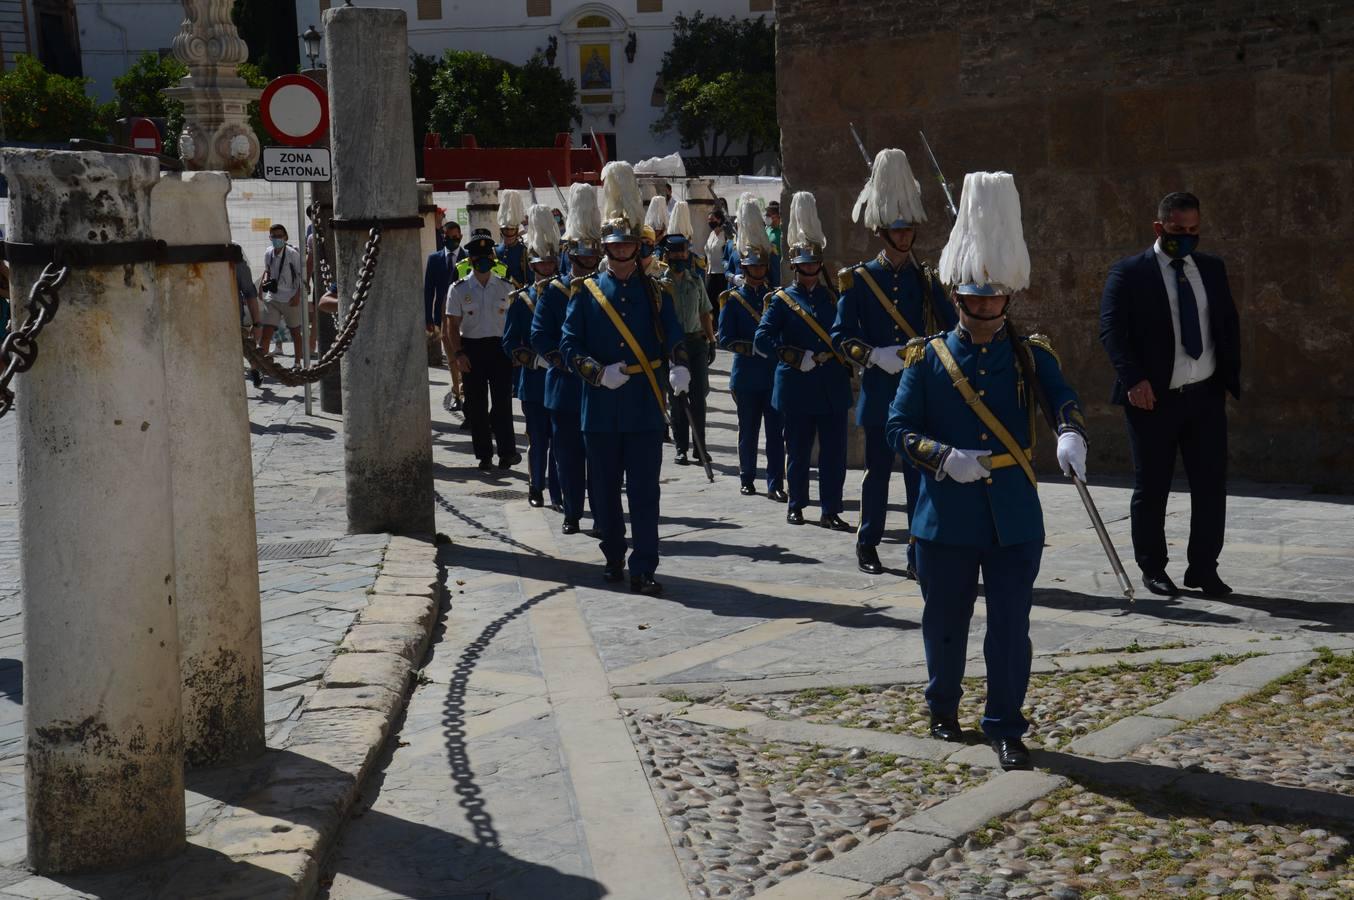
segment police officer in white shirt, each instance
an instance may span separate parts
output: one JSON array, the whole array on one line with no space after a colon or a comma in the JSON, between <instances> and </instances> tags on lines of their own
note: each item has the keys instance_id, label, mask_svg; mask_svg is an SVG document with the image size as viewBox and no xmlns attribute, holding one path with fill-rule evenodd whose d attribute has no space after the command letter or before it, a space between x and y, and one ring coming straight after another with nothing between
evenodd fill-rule
<instances>
[{"instance_id":1,"label":"police officer in white shirt","mask_svg":"<svg viewBox=\"0 0 1354 900\"><path fill-rule=\"evenodd\" d=\"M442 325L445 343L453 354L452 364L464 375L464 409L471 431L473 448L481 471L493 471L495 446L498 454L498 468L506 469L521 461L516 446L512 414L511 361L501 347L512 284L492 272L495 263L493 238L489 230L480 228L473 231L466 248L472 273L453 284L448 291Z\"/></svg>"}]
</instances>

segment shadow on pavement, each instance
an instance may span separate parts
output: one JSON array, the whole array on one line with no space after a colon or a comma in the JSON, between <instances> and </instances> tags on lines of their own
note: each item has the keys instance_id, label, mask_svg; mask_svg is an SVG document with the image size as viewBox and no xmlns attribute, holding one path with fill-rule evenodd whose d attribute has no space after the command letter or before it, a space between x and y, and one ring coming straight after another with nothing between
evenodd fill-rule
<instances>
[{"instance_id":1,"label":"shadow on pavement","mask_svg":"<svg viewBox=\"0 0 1354 900\"><path fill-rule=\"evenodd\" d=\"M1107 586L1105 595L1096 595L1056 588L1035 587L1034 592L1034 606L1055 609L1096 612L1118 610L1126 613L1129 609L1126 599L1112 586ZM1216 624L1239 624L1242 620L1236 617L1205 611L1182 604L1180 600L1153 596L1137 598L1131 610L1135 614L1173 621Z\"/></svg>"}]
</instances>

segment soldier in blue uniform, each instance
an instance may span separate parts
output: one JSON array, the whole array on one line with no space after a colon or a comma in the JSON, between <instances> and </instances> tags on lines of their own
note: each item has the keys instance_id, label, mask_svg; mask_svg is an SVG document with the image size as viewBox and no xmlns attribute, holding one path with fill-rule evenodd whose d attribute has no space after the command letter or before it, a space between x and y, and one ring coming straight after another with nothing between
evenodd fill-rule
<instances>
[{"instance_id":1,"label":"soldier in blue uniform","mask_svg":"<svg viewBox=\"0 0 1354 900\"><path fill-rule=\"evenodd\" d=\"M527 243L530 253L530 263L535 279L531 285L513 292L505 319L503 347L515 367L515 390L524 414L529 441L528 462L529 486L529 504L534 507L544 507L544 492L548 485L552 509L563 509L552 439L551 419L544 401L547 361L531 347L530 333L536 309L549 290L563 297L568 289L556 276L559 247L559 233L548 207L537 204L528 209Z\"/></svg>"},{"instance_id":2,"label":"soldier in blue uniform","mask_svg":"<svg viewBox=\"0 0 1354 900\"><path fill-rule=\"evenodd\" d=\"M917 573L924 600L923 635L929 678L925 696L931 711L931 736L950 741L963 740L958 715L970 622L981 570L987 614L984 650L987 672L987 699L981 727L1005 769L1030 767L1030 756L1021 739L1028 726L1022 713L1033 649L1028 634L1033 585L1041 564L1044 529L1032 460L1038 412L1035 378L1048 401L1059 431L1057 457L1064 472L1085 476L1086 440L1077 396L1063 379L1057 357L1045 337L1019 338L1005 317L1012 294L1029 286L1029 259L1020 225L1019 198L1008 173L972 173L966 177L958 219L940 262L940 276L952 285L960 322L953 331L909 342L904 351L905 366L886 426L889 444L923 472L912 527L917 540Z\"/></svg>"},{"instance_id":3,"label":"soldier in blue uniform","mask_svg":"<svg viewBox=\"0 0 1354 900\"><path fill-rule=\"evenodd\" d=\"M530 332L532 348L550 365L545 375L544 402L551 416L552 442L564 511L563 534L574 534L579 531L587 486L586 458L581 429L582 381L560 349L567 307L578 282L596 273L601 254L601 224L595 189L588 184L575 184L570 188L569 209L564 239L569 245L566 255L570 262L571 275L565 282L567 293L548 287L537 303Z\"/></svg>"},{"instance_id":4,"label":"soldier in blue uniform","mask_svg":"<svg viewBox=\"0 0 1354 900\"><path fill-rule=\"evenodd\" d=\"M627 546L621 497L623 481L628 502L633 547L629 557L630 588L634 592L657 596L663 589L654 577L658 562L659 481L666 412L664 381L679 395L690 389L690 374L672 297L638 268L639 232L644 210L633 170L627 162L609 162L603 172L604 249L608 260L608 271L575 282L563 329L560 351L585 382L581 415L595 521L600 532L607 582L623 579Z\"/></svg>"},{"instance_id":5,"label":"soldier in blue uniform","mask_svg":"<svg viewBox=\"0 0 1354 900\"><path fill-rule=\"evenodd\" d=\"M865 430L865 471L861 492L861 514L856 551L859 569L870 574L883 573L877 549L885 528L890 477L896 459L883 434L889 406L895 395L902 367L901 350L910 339L953 327L956 314L931 266L917 260L911 251L917 226L926 221L918 184L902 149L881 149L854 209L853 219L880 237L884 246L875 258L841 270L838 276L840 296L832 337L845 356L864 369L855 422ZM909 516L915 507L920 474L913 466L902 467ZM915 577L915 545L909 537L906 577Z\"/></svg>"},{"instance_id":6,"label":"soldier in blue uniform","mask_svg":"<svg viewBox=\"0 0 1354 900\"><path fill-rule=\"evenodd\" d=\"M822 251L825 241L812 193L798 191L793 197L786 238L791 247L789 261L795 273L795 284L773 292L755 334L754 349L777 361L771 403L784 416L788 490L787 523L803 525L803 510L808 502L808 473L815 436L819 447L818 468L820 525L833 530L854 531L840 516L846 465L846 414L852 399L848 363L833 346L829 334L836 311L836 298L822 282Z\"/></svg>"},{"instance_id":7,"label":"soldier in blue uniform","mask_svg":"<svg viewBox=\"0 0 1354 900\"><path fill-rule=\"evenodd\" d=\"M520 191L504 189L500 193L500 202L497 218L502 240L495 248L495 255L506 271L503 277L520 289L533 282L529 265L527 249L521 238L521 224L524 217L524 202Z\"/></svg>"},{"instance_id":8,"label":"soldier in blue uniform","mask_svg":"<svg viewBox=\"0 0 1354 900\"><path fill-rule=\"evenodd\" d=\"M767 280L768 264L771 257L769 233L766 229L753 227L761 216L756 205L740 202L739 219L743 224L737 238L743 277L742 284L724 292L720 297L718 344L734 354L730 377L730 388L737 408L740 493L746 496L755 495L759 448L763 426L765 430L767 496L777 502L787 502L784 486L785 451L783 418L771 401L776 359L759 353L754 346L754 339L772 289Z\"/></svg>"}]
</instances>

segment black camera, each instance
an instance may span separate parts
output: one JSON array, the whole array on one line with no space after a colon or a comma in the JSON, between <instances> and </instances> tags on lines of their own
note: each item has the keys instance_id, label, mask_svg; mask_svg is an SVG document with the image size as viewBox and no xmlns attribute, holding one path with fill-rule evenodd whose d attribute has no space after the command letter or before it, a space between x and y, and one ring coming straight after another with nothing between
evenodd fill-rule
<instances>
[{"instance_id":1,"label":"black camera","mask_svg":"<svg viewBox=\"0 0 1354 900\"><path fill-rule=\"evenodd\" d=\"M277 278L267 278L262 281L260 286L262 291L266 293L276 293L278 286Z\"/></svg>"}]
</instances>

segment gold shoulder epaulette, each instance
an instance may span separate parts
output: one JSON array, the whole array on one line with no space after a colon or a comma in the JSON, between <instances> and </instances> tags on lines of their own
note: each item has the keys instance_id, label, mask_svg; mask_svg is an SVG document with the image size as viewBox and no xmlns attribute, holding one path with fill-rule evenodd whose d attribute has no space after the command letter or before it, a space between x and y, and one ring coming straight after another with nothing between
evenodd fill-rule
<instances>
[{"instance_id":1,"label":"gold shoulder epaulette","mask_svg":"<svg viewBox=\"0 0 1354 900\"><path fill-rule=\"evenodd\" d=\"M1049 353L1054 359L1057 364L1061 367L1061 362L1060 358L1052 346L1050 338L1046 335L1034 333L1027 336L1026 341L1031 344Z\"/></svg>"},{"instance_id":2,"label":"gold shoulder epaulette","mask_svg":"<svg viewBox=\"0 0 1354 900\"><path fill-rule=\"evenodd\" d=\"M853 274L854 266L849 266L839 270L837 276L838 288L839 292L844 292L850 289L853 283L854 278Z\"/></svg>"},{"instance_id":3,"label":"gold shoulder epaulette","mask_svg":"<svg viewBox=\"0 0 1354 900\"><path fill-rule=\"evenodd\" d=\"M725 304L735 293L735 289L729 289L722 292L718 295L717 302L721 309Z\"/></svg>"},{"instance_id":4,"label":"gold shoulder epaulette","mask_svg":"<svg viewBox=\"0 0 1354 900\"><path fill-rule=\"evenodd\" d=\"M903 354L904 369L910 367L921 361L924 357L928 343L928 339L924 337L917 337L909 340L904 347Z\"/></svg>"}]
</instances>

